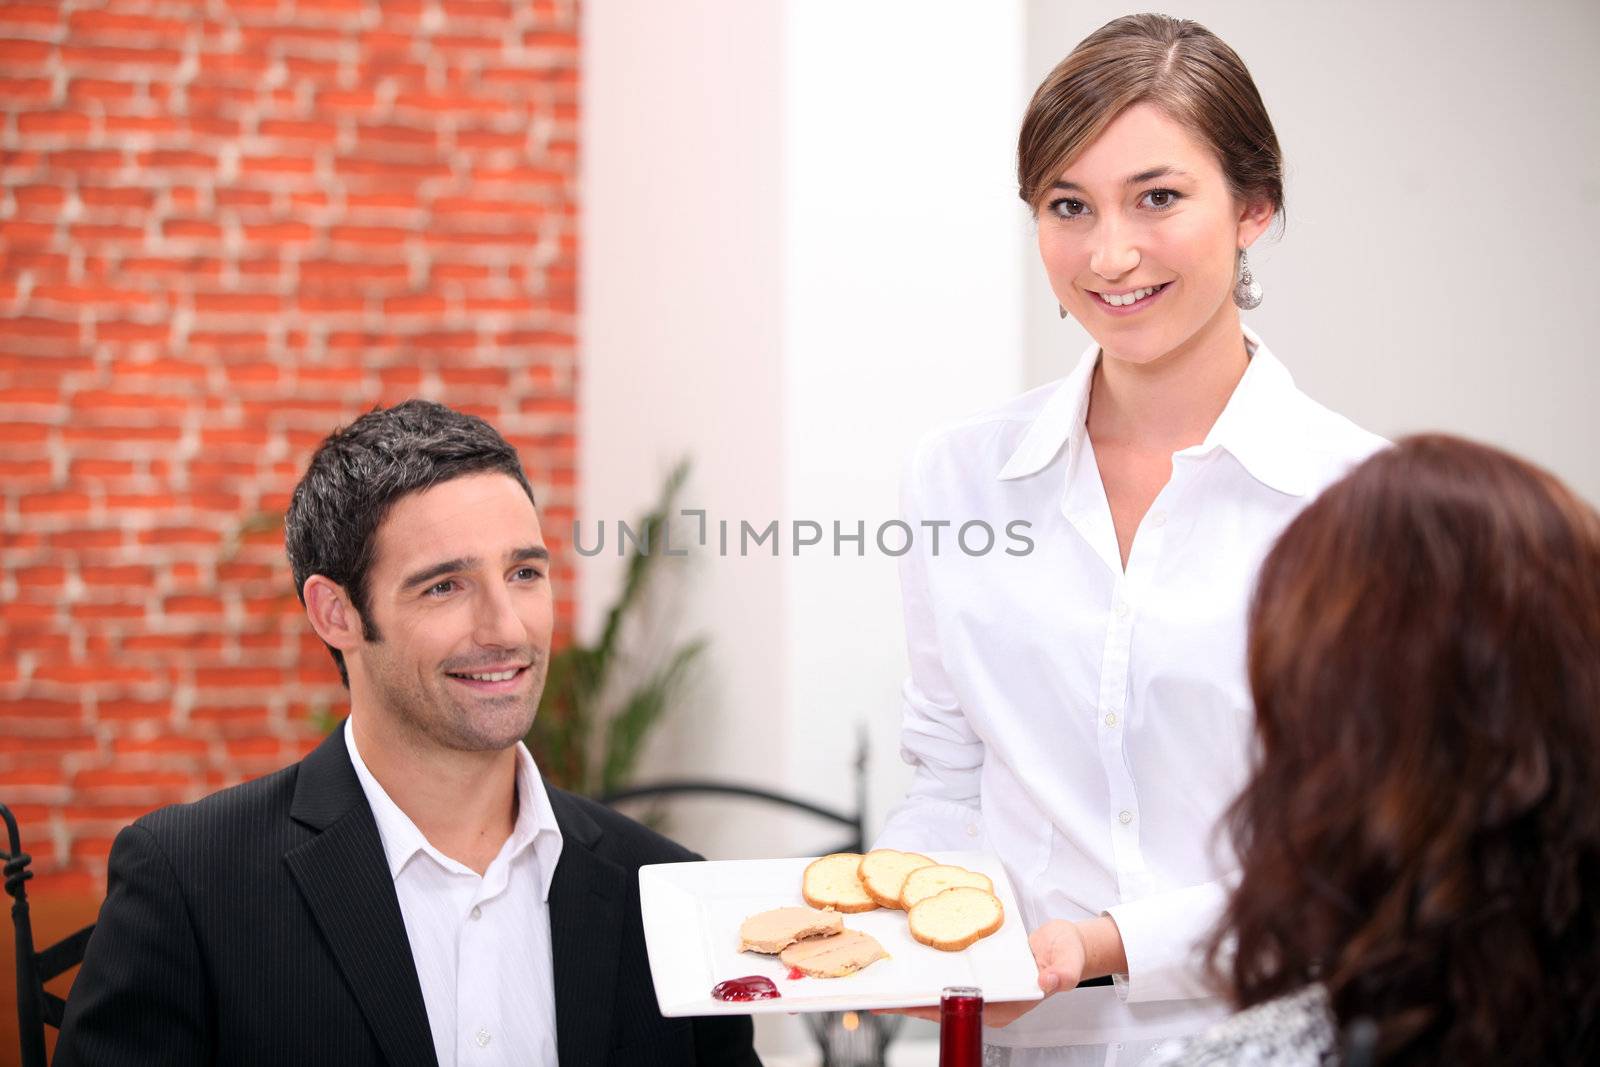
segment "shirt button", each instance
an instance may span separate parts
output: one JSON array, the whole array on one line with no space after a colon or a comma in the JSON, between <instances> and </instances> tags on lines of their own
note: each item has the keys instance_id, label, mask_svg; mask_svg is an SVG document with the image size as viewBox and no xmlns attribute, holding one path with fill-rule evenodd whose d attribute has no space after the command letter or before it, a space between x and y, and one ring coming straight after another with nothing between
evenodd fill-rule
<instances>
[{"instance_id":1,"label":"shirt button","mask_svg":"<svg viewBox=\"0 0 1600 1067\"><path fill-rule=\"evenodd\" d=\"M1124 601L1119 601L1115 607L1115 613L1120 618L1126 618L1130 610L1129 605Z\"/></svg>"},{"instance_id":2,"label":"shirt button","mask_svg":"<svg viewBox=\"0 0 1600 1067\"><path fill-rule=\"evenodd\" d=\"M970 837L977 837L979 833L979 829L977 825L973 824L966 825L966 834Z\"/></svg>"},{"instance_id":3,"label":"shirt button","mask_svg":"<svg viewBox=\"0 0 1600 1067\"><path fill-rule=\"evenodd\" d=\"M474 906L470 913L470 918L475 921L481 919L482 911L480 906Z\"/></svg>"},{"instance_id":4,"label":"shirt button","mask_svg":"<svg viewBox=\"0 0 1600 1067\"><path fill-rule=\"evenodd\" d=\"M1161 527L1165 525L1167 517L1164 511L1158 511L1153 513L1151 517L1153 525L1157 527Z\"/></svg>"},{"instance_id":5,"label":"shirt button","mask_svg":"<svg viewBox=\"0 0 1600 1067\"><path fill-rule=\"evenodd\" d=\"M480 1028L474 1036L475 1042L480 1048L487 1047L490 1043L491 1039L491 1035L486 1028Z\"/></svg>"},{"instance_id":6,"label":"shirt button","mask_svg":"<svg viewBox=\"0 0 1600 1067\"><path fill-rule=\"evenodd\" d=\"M1125 825L1130 824L1133 819L1133 812L1126 810L1122 810L1118 816L1119 822Z\"/></svg>"},{"instance_id":7,"label":"shirt button","mask_svg":"<svg viewBox=\"0 0 1600 1067\"><path fill-rule=\"evenodd\" d=\"M1104 720L1106 725L1110 727L1116 726L1118 719L1117 713L1113 711L1106 714Z\"/></svg>"}]
</instances>

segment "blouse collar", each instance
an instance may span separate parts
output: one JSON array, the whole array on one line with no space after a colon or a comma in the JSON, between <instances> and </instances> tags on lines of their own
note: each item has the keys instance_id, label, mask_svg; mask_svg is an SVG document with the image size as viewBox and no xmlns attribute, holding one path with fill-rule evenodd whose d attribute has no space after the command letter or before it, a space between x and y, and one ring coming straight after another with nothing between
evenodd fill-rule
<instances>
[{"instance_id":1,"label":"blouse collar","mask_svg":"<svg viewBox=\"0 0 1600 1067\"><path fill-rule=\"evenodd\" d=\"M1290 374L1253 331L1242 328L1251 357L1244 374L1203 443L1180 453L1199 457L1220 449L1233 456L1253 478L1275 491L1294 496L1306 496L1312 483L1311 471L1295 430L1294 413L1303 399ZM1039 473L1066 448L1067 470L1071 468L1087 434L1086 419L1093 373L1101 350L1092 344L1046 402L997 476L1005 481Z\"/></svg>"}]
</instances>

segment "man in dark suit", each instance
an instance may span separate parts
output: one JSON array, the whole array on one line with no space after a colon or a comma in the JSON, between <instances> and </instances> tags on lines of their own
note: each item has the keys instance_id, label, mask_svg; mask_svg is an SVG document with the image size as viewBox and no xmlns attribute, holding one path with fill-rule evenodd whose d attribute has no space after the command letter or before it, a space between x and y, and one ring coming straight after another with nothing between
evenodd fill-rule
<instances>
[{"instance_id":1,"label":"man in dark suit","mask_svg":"<svg viewBox=\"0 0 1600 1067\"><path fill-rule=\"evenodd\" d=\"M642 932L636 873L641 864L692 859L691 853L597 804L544 785L521 740L533 720L547 669L553 614L547 556L530 488L514 450L486 423L433 403L412 401L368 414L325 440L293 495L285 532L295 582L312 626L330 649L352 697L349 719L299 764L199 801L146 815L118 835L111 854L107 897L63 1019L55 1065L141 1064L536 1065L636 1067L717 1064L759 1067L748 1016L667 1020L658 1013Z\"/></svg>"}]
</instances>

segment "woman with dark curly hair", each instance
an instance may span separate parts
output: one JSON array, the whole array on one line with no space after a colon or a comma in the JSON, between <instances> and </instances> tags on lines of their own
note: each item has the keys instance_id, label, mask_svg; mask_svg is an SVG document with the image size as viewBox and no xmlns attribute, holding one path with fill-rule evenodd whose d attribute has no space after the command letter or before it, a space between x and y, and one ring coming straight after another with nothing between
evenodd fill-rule
<instances>
[{"instance_id":1,"label":"woman with dark curly hair","mask_svg":"<svg viewBox=\"0 0 1600 1067\"><path fill-rule=\"evenodd\" d=\"M1496 449L1445 436L1422 436L1374 456L1328 490L1287 528L1263 565L1250 617L1249 669L1257 716L1258 766L1228 817L1242 872L1212 947L1212 963L1244 1011L1190 1042L1163 1050L1151 1063L1320 1064L1338 1056L1339 1034L1364 1019L1378 1061L1413 1064L1594 1063L1600 1055L1600 517L1551 475Z\"/></svg>"}]
</instances>

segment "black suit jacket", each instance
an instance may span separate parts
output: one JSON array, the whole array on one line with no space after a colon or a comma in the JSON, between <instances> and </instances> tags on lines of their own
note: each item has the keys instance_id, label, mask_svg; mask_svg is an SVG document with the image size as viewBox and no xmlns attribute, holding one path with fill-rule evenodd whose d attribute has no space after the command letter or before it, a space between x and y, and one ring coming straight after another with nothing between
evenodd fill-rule
<instances>
[{"instance_id":1,"label":"black suit jacket","mask_svg":"<svg viewBox=\"0 0 1600 1067\"><path fill-rule=\"evenodd\" d=\"M422 994L377 826L346 750L341 727L299 764L188 805L165 808L141 818L118 834L110 856L108 893L68 1002L54 1061L56 1067L84 1065L372 1065L437 1067ZM637 1067L695 1065L759 1066L748 1016L666 1020L658 1012L643 939L636 871L641 864L692 859L694 854L598 804L553 788L547 791L564 841L549 898L558 1051L561 1067Z\"/></svg>"}]
</instances>

